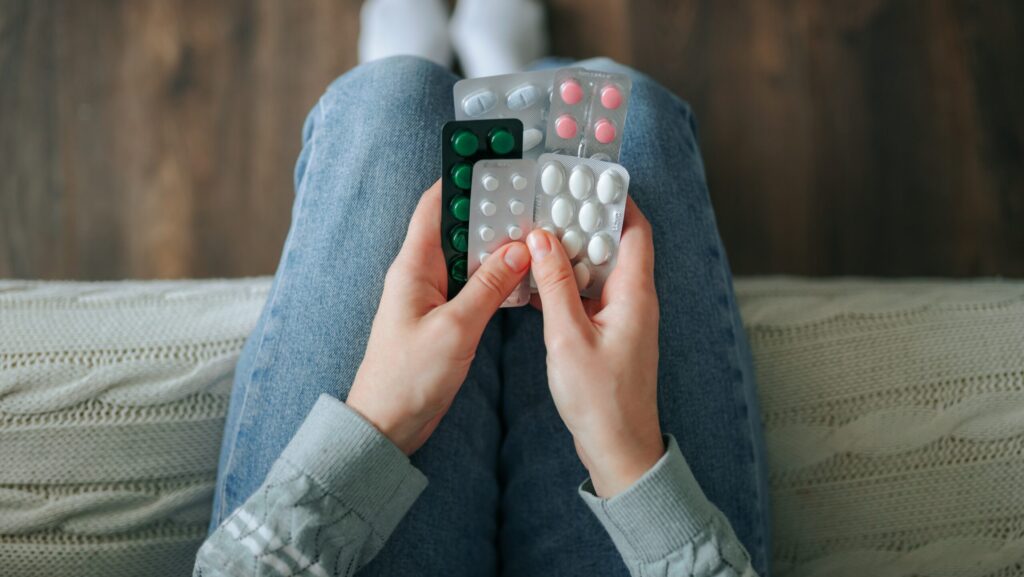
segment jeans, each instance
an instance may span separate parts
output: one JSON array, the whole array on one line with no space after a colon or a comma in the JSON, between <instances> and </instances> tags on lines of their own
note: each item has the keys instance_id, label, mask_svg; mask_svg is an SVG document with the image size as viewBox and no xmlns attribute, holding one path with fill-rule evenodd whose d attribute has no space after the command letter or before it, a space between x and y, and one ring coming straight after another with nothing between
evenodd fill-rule
<instances>
[{"instance_id":1,"label":"jeans","mask_svg":"<svg viewBox=\"0 0 1024 577\"><path fill-rule=\"evenodd\" d=\"M424 60L399 56L359 66L336 80L308 115L295 174L296 196L290 229L268 301L238 363L220 459L212 524L218 524L260 486L267 472L322 392L345 399L363 355L386 271L398 251L418 197L439 177L441 125L453 117L452 72ZM486 329L468 377L436 432L411 459L431 482L379 554L360 575L627 575L626 568L606 533L575 492L587 474L577 458L571 436L557 414L547 384L541 313L529 307L499 311ZM690 107L648 77L605 60L583 62L585 67L629 72L634 82L620 161L631 174L630 194L652 223L656 251L655 278L660 304L659 410L663 430L674 435L708 497L726 514L761 575L767 575L769 515L765 457L751 358L734 299L731 275L715 224Z\"/></svg>"}]
</instances>

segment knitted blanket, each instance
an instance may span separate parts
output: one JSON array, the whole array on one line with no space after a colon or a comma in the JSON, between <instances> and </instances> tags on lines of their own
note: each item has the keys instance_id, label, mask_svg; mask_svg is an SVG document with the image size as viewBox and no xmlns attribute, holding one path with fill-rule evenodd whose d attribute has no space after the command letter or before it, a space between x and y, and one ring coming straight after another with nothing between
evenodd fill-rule
<instances>
[{"instance_id":1,"label":"knitted blanket","mask_svg":"<svg viewBox=\"0 0 1024 577\"><path fill-rule=\"evenodd\" d=\"M775 532L775 575L989 577L1024 575L1024 350L1024 282L961 282L802 281L793 279L738 280L737 290L757 365L770 458ZM188 575L208 520L222 424L235 363L245 337L255 323L270 284L268 278L225 281L82 283L0 282L0 561L3 575Z\"/></svg>"}]
</instances>

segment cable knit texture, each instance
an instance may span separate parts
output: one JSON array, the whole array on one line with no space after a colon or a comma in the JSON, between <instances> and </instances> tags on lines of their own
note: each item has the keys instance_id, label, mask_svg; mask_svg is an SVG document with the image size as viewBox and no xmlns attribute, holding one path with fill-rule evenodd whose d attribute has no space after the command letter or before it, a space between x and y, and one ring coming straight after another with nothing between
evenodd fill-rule
<instances>
[{"instance_id":1,"label":"cable knit texture","mask_svg":"<svg viewBox=\"0 0 1024 577\"><path fill-rule=\"evenodd\" d=\"M1020 497L1024 466L1024 282L946 282L804 281L789 279L738 280L737 292L756 362L769 449L774 515L774 573L783 576L862 576L1007 577L1024 575L1024 501ZM84 283L0 282L0 558L10 575L189 575L206 529L216 460L234 361L263 304L270 279L231 281ZM711 529L675 554L700 561L701 539L713 540L724 525L712 514ZM346 522L373 542L371 524L350 517ZM281 463L273 473L297 483L309 483ZM673 575L665 566L648 562L644 575ZM335 498L314 484L303 485L324 499ZM266 502L289 508L287 497Z\"/></svg>"}]
</instances>

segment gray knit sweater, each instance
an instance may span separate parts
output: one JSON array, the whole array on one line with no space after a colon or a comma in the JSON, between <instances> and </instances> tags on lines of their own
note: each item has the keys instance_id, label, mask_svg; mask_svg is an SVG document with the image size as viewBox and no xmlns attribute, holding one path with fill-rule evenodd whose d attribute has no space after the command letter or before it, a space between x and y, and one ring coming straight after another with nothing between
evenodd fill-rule
<instances>
[{"instance_id":1,"label":"gray knit sweater","mask_svg":"<svg viewBox=\"0 0 1024 577\"><path fill-rule=\"evenodd\" d=\"M352 575L376 555L428 482L395 445L341 401L323 394L271 470L262 486L211 534L198 553L194 575L203 577L253 575L268 576L310 575L319 577ZM723 515L705 498L674 440L669 436L667 453L645 475L624 492L608 500L597 497L589 480L583 483L578 492L609 533L633 576L684 576L754 577L748 556Z\"/></svg>"}]
</instances>

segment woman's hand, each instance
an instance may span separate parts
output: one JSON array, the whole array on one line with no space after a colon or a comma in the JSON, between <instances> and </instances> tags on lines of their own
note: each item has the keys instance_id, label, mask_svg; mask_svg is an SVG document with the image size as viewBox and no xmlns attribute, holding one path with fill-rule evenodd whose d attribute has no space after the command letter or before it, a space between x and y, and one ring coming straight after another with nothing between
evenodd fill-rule
<instances>
[{"instance_id":1,"label":"woman's hand","mask_svg":"<svg viewBox=\"0 0 1024 577\"><path fill-rule=\"evenodd\" d=\"M570 263L558 239L542 229L533 230L527 238L533 262L532 267L543 311L549 385L559 414L573 435L579 457L590 473L597 495L608 498L626 489L656 463L665 451L658 420L657 401L658 335L659 310L653 275L654 256L650 224L630 198L627 205L617 264L605 285L600 302L581 300Z\"/></svg>"},{"instance_id":2,"label":"woman's hand","mask_svg":"<svg viewBox=\"0 0 1024 577\"><path fill-rule=\"evenodd\" d=\"M439 181L424 193L412 217L403 246L386 276L381 301L371 329L366 353L357 373L346 402L407 454L412 454L426 441L448 409L466 375L487 322L524 276L530 264L530 254L522 242L509 243L493 253L468 281L456 298L446 303L447 272L440 241L441 192Z\"/></svg>"}]
</instances>

